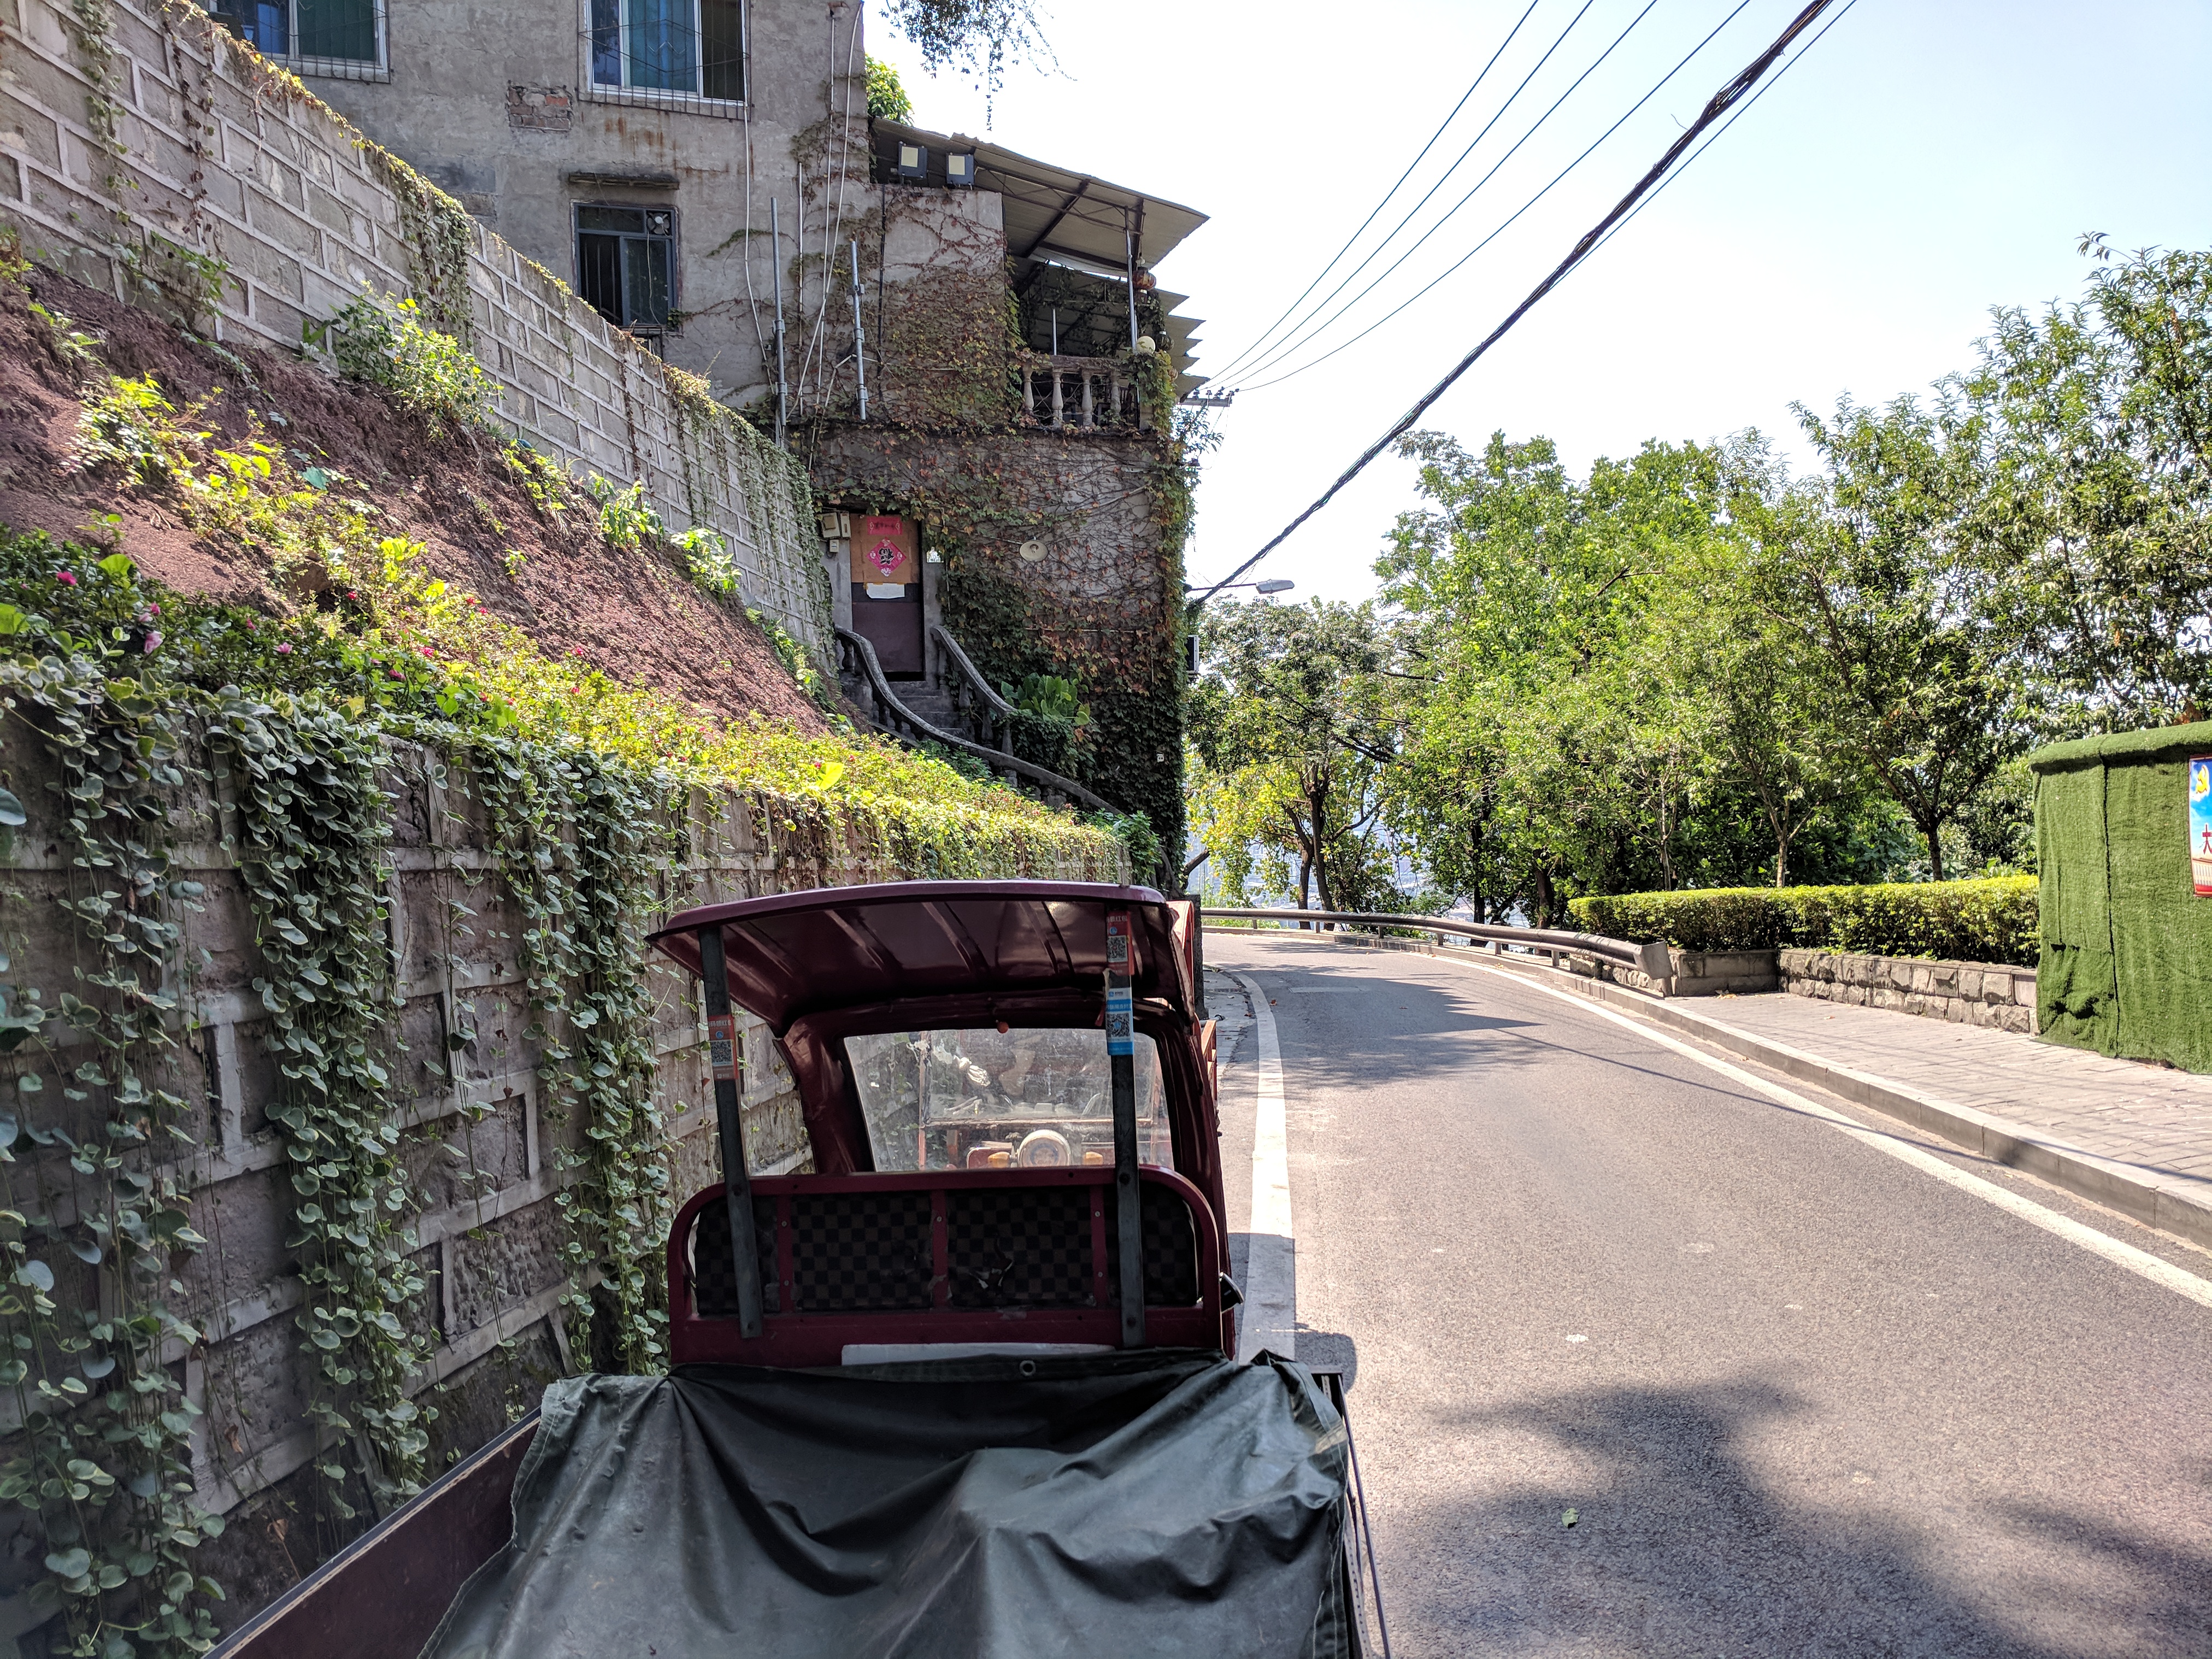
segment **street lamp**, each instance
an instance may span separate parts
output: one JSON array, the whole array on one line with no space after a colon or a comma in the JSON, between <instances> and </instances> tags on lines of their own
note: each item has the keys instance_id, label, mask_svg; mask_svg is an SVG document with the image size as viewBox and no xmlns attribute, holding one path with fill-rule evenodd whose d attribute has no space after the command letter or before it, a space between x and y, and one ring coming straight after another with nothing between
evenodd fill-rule
<instances>
[{"instance_id":1,"label":"street lamp","mask_svg":"<svg viewBox=\"0 0 2212 1659\"><path fill-rule=\"evenodd\" d=\"M1199 647L1196 624L1198 613L1204 602L1202 599L1187 603L1186 662L1188 674L1194 678L1199 672ZM1224 583L1208 589L1206 597L1228 587L1250 587L1259 595L1270 597L1293 590L1295 583L1288 579L1270 579L1258 581ZM1187 594L1196 590L1194 585L1187 583L1183 585Z\"/></svg>"}]
</instances>

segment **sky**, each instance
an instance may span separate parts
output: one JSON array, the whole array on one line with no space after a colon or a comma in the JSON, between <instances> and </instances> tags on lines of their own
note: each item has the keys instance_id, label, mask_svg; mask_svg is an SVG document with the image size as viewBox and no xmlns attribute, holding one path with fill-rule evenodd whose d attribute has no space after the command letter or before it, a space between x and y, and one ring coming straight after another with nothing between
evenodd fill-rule
<instances>
[{"instance_id":1,"label":"sky","mask_svg":"<svg viewBox=\"0 0 2212 1659\"><path fill-rule=\"evenodd\" d=\"M959 76L924 75L915 50L871 15L869 51L899 67L921 127L973 135L1206 212L1211 220L1158 266L1161 286L1191 295L1182 312L1203 319L1196 369L1240 388L1203 471L1187 568L1194 583L1218 578L1268 540L1529 291L1804 3L1796 0L1395 0L1129 7L1061 0L1042 14L1058 70L1014 70L992 104ZM2082 288L2081 233L2101 230L2116 247L2212 246L2212 6L2136 0L1857 0L1711 149L1466 374L1422 422L1477 447L1493 432L1551 438L1575 472L1654 439L1706 441L1756 427L1800 469L1808 462L1790 405L1888 401L1969 364L1991 307L2074 298ZM1419 505L1413 467L1383 458L1249 576L1292 579L1297 598L1363 599L1376 588L1372 567L1396 514ZM1495 53L1497 61L1374 225L1313 293L1320 299L1440 179L1443 187L1315 322L1352 308L1270 370L1238 365L1382 199ZM1377 319L1489 236L1720 25L1720 33L1601 145L1457 272L1355 344L1270 388L1259 382L1304 364ZM1437 219L1436 234L1364 300L1354 296ZM1533 127L1536 130L1452 217L1453 204ZM1449 165L1504 106L1503 116L1457 168Z\"/></svg>"}]
</instances>

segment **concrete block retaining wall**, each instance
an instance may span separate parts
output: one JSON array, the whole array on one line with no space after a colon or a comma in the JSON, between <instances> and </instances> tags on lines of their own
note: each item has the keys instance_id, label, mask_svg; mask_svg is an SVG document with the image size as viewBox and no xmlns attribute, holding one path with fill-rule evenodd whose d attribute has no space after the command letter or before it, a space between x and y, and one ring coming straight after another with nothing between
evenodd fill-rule
<instances>
[{"instance_id":1,"label":"concrete block retaining wall","mask_svg":"<svg viewBox=\"0 0 2212 1659\"><path fill-rule=\"evenodd\" d=\"M591 1364L571 1351L556 1302L567 1285L558 1255L567 1226L556 1200L570 1179L559 1152L582 1145L583 1124L547 1098L514 943L528 925L497 875L486 815L461 769L430 750L395 749L383 781L394 803L387 925L401 1007L384 1032L391 1116L419 1208L407 1218L429 1287L414 1313L434 1352L414 1388L441 1412L433 1449L441 1457L463 1455L534 1405L544 1382ZM255 979L265 975L246 884L230 854L237 826L212 786L187 784L168 825L177 878L203 884L201 909L184 914L183 976L162 988L180 997L181 1045L152 1081L199 1105L187 1127L198 1146L182 1163L204 1250L179 1261L198 1345L173 1344L173 1364L202 1416L192 1447L198 1501L231 1522L200 1559L228 1589L228 1626L287 1587L315 1559L313 1433L301 1414L308 1366L291 1313L302 1297L287 1242L293 1202L283 1145L267 1115L280 1085ZM657 877L665 907L910 875L854 832L810 842L743 796L694 794L681 828L690 858ZM62 842L40 830L56 816L51 767L18 722L0 743L0 776L30 811L0 894L0 927L13 991L36 985L51 1007L82 964L76 932L56 902L82 881ZM702 1020L689 975L653 966L653 1030L672 1192L679 1198L720 1176ZM744 1134L750 1168L766 1175L800 1167L806 1147L794 1085L765 1026L742 1014ZM18 1140L11 1188L66 1207L72 1179L59 1157ZM0 1644L39 1622L14 1591L37 1569L0 1528ZM14 1102L18 1072L71 1065L72 1033L52 1025L50 1057L33 1044L0 1060L0 1094ZM1070 866L1005 873L1126 881L1127 870ZM99 1097L74 1109L73 1135L96 1140L106 1106ZM179 763L206 778L222 772L212 754L186 750ZM0 1405L0 1437L17 1422L12 1391ZM447 1032L475 1033L444 1067ZM90 1268L75 1295L97 1296Z\"/></svg>"},{"instance_id":2,"label":"concrete block retaining wall","mask_svg":"<svg viewBox=\"0 0 2212 1659\"><path fill-rule=\"evenodd\" d=\"M425 214L403 205L392 178L404 167L187 0L112 0L103 93L93 82L98 54L70 6L47 0L0 0L0 42L9 71L0 81L0 218L15 227L32 257L124 301L168 312L204 334L299 352L304 325L323 322L368 288L423 300L435 316L440 255L419 245ZM501 411L520 437L571 469L625 483L641 479L672 532L702 526L721 535L741 568L744 598L826 656L830 600L809 497L786 459L728 411L678 398L661 362L496 236L464 218L465 303L472 349L506 390ZM219 295L209 302L183 253L218 261ZM120 155L101 139L112 125Z\"/></svg>"}]
</instances>

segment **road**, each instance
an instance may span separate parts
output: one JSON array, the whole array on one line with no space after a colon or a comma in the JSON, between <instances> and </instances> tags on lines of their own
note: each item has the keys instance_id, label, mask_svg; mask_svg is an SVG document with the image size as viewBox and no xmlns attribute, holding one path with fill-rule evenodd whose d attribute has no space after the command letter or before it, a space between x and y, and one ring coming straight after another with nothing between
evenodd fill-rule
<instances>
[{"instance_id":1,"label":"road","mask_svg":"<svg viewBox=\"0 0 2212 1659\"><path fill-rule=\"evenodd\" d=\"M1209 994L1224 1021L1224 1128L1232 1230L1249 1228L1259 1030L1230 973L1261 988L1280 1046L1300 1356L1353 1366L1350 1401L1398 1655L2014 1656L2212 1656L2212 1310L1755 1088L1756 1066L1729 1073L1513 972L1422 957L1208 933ZM2212 1257L1796 1084L1808 1098L2205 1279Z\"/></svg>"}]
</instances>

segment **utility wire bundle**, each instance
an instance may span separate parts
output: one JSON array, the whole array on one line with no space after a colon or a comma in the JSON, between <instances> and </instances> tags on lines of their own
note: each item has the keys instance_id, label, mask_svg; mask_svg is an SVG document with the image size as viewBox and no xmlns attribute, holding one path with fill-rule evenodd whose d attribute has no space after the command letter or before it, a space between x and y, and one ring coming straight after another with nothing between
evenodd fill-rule
<instances>
[{"instance_id":1,"label":"utility wire bundle","mask_svg":"<svg viewBox=\"0 0 2212 1659\"><path fill-rule=\"evenodd\" d=\"M1448 373L1423 395L1401 419L1366 449L1311 505L1310 504L1265 545L1248 558L1232 571L1211 586L1204 593L1200 594L1191 604L1194 611L1224 586L1234 582L1316 514L1324 507L1346 485L1375 459L1415 426L1416 422L1470 368L1500 339L1501 339L1522 317L1641 209L1641 208L1664 184L1672 182L1672 178L1679 176L1680 169L1674 165L1697 143L1698 141L1710 130L1713 129L1717 123L1721 123L1721 130L1724 131L1727 125L1732 125L1735 118L1740 116L1744 109L1747 109L1762 94L1752 91L1788 50L1833 3L1833 0L1812 0L1812 3L1808 3L1765 50L1749 64L1711 98L1697 118L1677 137L1660 159L1649 168L1635 185L1613 206L1614 207L1575 245L1570 252L1514 309L1489 335L1486 336L1480 343L1479 343L1459 361ZM1635 112L1639 109L1714 38L1742 9L1748 0L1744 0L1619 120L1516 211L1516 213L1504 222L1510 225L1513 219L1517 219L1584 160L1600 144ZM1443 126L1423 149L1413 165L1384 198L1385 204L1418 167L1421 155L1425 155L1497 60L1498 53L1486 65ZM1380 326L1382 322L1389 320L1389 315L1395 315L1457 269L1506 227L1502 224L1445 272L1379 321L1352 338L1363 337L1365 332L1371 332L1374 327ZM1340 261L1382 210L1382 203L1299 299L1284 314L1287 317L1291 311L1295 311L1314 289ZM1591 71L1586 70L1523 136L1522 143L1547 120L1554 111L1577 87L1580 85ZM1648 3L1607 49L1606 56L1620 43L1651 9L1651 5ZM1507 45L1535 9L1534 3L1515 25L1514 31L1507 36ZM1357 268L1322 303L1324 306L1365 265ZM1587 2L1568 25L1568 31L1563 31L1559 40L1564 40L1565 34L1589 8ZM1856 3L1856 0L1848 0L1826 27L1830 27ZM1255 361L1265 362L1279 358L1283 348L1279 345L1267 357ZM1281 318L1261 337L1263 343L1274 331L1281 325ZM1555 41L1545 57L1548 59L1552 51L1556 51L1559 41ZM1468 197L1463 197L1458 205L1464 205L1467 199L1472 197L1474 191L1468 192ZM1510 106L1513 96L1517 96L1521 88L1516 88L1514 94L1508 96L1507 104ZM1341 345L1338 346L1335 350L1350 344L1351 341L1344 342ZM1250 359L1254 356L1250 351L1244 354L1246 359ZM1697 154L1701 155L1706 146L1699 146ZM1485 182L1497 169L1492 168L1492 174L1485 174ZM1827 27L1823 27L1819 33L1825 35ZM1713 132L1713 138L1717 139L1719 132ZM1490 125L1494 125L1497 118L1493 117ZM1424 234L1432 234L1437 227L1431 227L1431 232ZM1302 365L1301 368L1311 367L1312 363ZM1501 44L1499 54L1502 54L1504 49ZM1522 84L1524 88L1527 83L1525 77ZM1486 125L1484 130L1486 133L1491 129ZM1453 213L1457 211L1457 205L1452 210ZM1419 203L1413 210L1419 211ZM1814 41L1820 37L1814 34ZM1598 61L1603 62L1603 54ZM1342 315L1341 310L1334 315ZM1686 168L1689 162L1682 163ZM1406 257L1401 255L1399 263ZM1480 181L1475 188L1480 188ZM1424 196L1424 203L1429 198ZM1691 161L1697 159L1692 155ZM1475 142L1480 143L1480 135ZM1354 304L1359 296L1355 296ZM1401 222L1401 228L1405 221Z\"/></svg>"}]
</instances>

